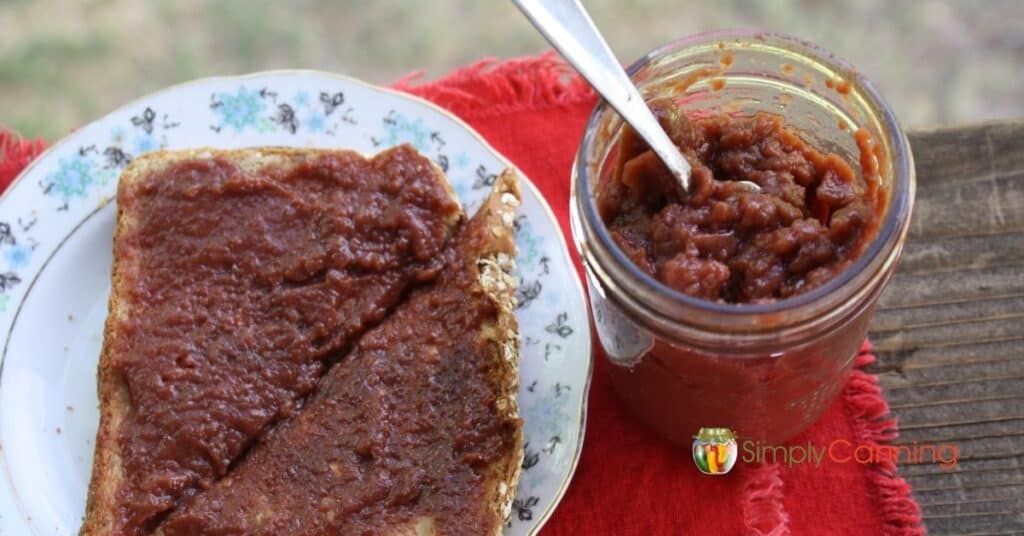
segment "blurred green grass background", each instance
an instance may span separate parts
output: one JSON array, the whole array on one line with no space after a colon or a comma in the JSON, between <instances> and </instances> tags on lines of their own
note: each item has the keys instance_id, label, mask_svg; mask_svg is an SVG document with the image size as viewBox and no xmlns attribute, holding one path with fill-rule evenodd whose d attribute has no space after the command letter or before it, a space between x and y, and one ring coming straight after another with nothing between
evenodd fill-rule
<instances>
[{"instance_id":1,"label":"blurred green grass background","mask_svg":"<svg viewBox=\"0 0 1024 536\"><path fill-rule=\"evenodd\" d=\"M53 140L135 98L174 83L205 76L235 74L274 68L315 68L347 74L377 83L387 83L410 71L424 68L430 78L486 56L511 57L538 53L548 47L512 5L504 0L359 1L300 0L288 2L229 0L0 0L0 122L28 136ZM666 41L696 32L733 27L754 27L791 33L815 41L850 61L876 82L907 126L934 126L1024 115L1024 1L894 0L828 1L816 0L719 0L715 1L583 0L622 61L629 62Z\"/></svg>"}]
</instances>

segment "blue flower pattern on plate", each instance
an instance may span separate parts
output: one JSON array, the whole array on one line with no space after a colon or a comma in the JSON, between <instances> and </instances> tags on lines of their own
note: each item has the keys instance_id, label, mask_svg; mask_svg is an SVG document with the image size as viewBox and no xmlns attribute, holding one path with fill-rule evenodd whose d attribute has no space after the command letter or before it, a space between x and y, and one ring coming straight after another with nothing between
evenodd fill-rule
<instances>
[{"instance_id":1,"label":"blue flower pattern on plate","mask_svg":"<svg viewBox=\"0 0 1024 536\"><path fill-rule=\"evenodd\" d=\"M120 144L126 139L125 129L121 127L117 127L112 129L110 135L110 142L113 144Z\"/></svg>"},{"instance_id":2,"label":"blue flower pattern on plate","mask_svg":"<svg viewBox=\"0 0 1024 536\"><path fill-rule=\"evenodd\" d=\"M543 246L543 237L538 234L533 232L531 223L528 219L521 217L517 221L517 227L516 232L517 244L520 249L517 261L522 265L531 265L540 259Z\"/></svg>"},{"instance_id":3,"label":"blue flower pattern on plate","mask_svg":"<svg viewBox=\"0 0 1024 536\"><path fill-rule=\"evenodd\" d=\"M406 143L413 145L416 149L422 152L427 152L428 148L427 143L430 133L424 124L422 118L417 118L411 122L404 114L392 111L388 116L384 118L385 130L385 137L382 143L386 146L394 146Z\"/></svg>"},{"instance_id":4,"label":"blue flower pattern on plate","mask_svg":"<svg viewBox=\"0 0 1024 536\"><path fill-rule=\"evenodd\" d=\"M93 180L93 172L96 165L92 160L79 155L66 158L61 158L58 163L58 169L47 176L47 185L45 192L50 195L61 197L65 203L75 197L85 197Z\"/></svg>"},{"instance_id":5,"label":"blue flower pattern on plate","mask_svg":"<svg viewBox=\"0 0 1024 536\"><path fill-rule=\"evenodd\" d=\"M528 400L528 404L520 410L525 421L531 421L537 425L533 427L531 437L527 438L530 442L524 457L524 468L527 472L538 462L540 455L555 455L566 439L562 436L564 429L563 423L573 418L565 406L571 398L567 395L574 388L570 385L557 382L543 387L536 384L532 386L535 395ZM531 476L532 480L530 484L534 486L540 485L546 477L546 473L538 473L538 476Z\"/></svg>"},{"instance_id":6,"label":"blue flower pattern on plate","mask_svg":"<svg viewBox=\"0 0 1024 536\"><path fill-rule=\"evenodd\" d=\"M285 132L291 134L299 133L336 135L338 127L343 123L353 125L357 123L350 115L352 110L339 108L345 101L343 92L320 92L318 100L305 90L296 91L290 99L284 98L278 92L266 87L253 91L242 85L235 93L225 92L215 93L210 96L210 108L214 111L216 122L210 125L210 129L219 134L226 127L237 135L250 130L260 134Z\"/></svg>"},{"instance_id":7,"label":"blue flower pattern on plate","mask_svg":"<svg viewBox=\"0 0 1024 536\"><path fill-rule=\"evenodd\" d=\"M218 94L214 97L211 107L221 119L222 125L232 127L237 134L247 127L257 125L260 114L264 112L266 107L260 92L250 90L241 85L235 94L223 93Z\"/></svg>"},{"instance_id":8,"label":"blue flower pattern on plate","mask_svg":"<svg viewBox=\"0 0 1024 536\"><path fill-rule=\"evenodd\" d=\"M454 167L457 169L464 169L468 167L469 163L469 159L468 155L464 152L460 152L455 156L454 161Z\"/></svg>"},{"instance_id":9,"label":"blue flower pattern on plate","mask_svg":"<svg viewBox=\"0 0 1024 536\"><path fill-rule=\"evenodd\" d=\"M309 131L314 133L323 132L325 129L326 123L325 118L321 112L314 111L309 114L304 121L304 123Z\"/></svg>"},{"instance_id":10,"label":"blue flower pattern on plate","mask_svg":"<svg viewBox=\"0 0 1024 536\"><path fill-rule=\"evenodd\" d=\"M13 269L21 268L27 265L31 257L32 249L26 246L19 244L17 244L8 248L4 255L9 267Z\"/></svg>"},{"instance_id":11,"label":"blue flower pattern on plate","mask_svg":"<svg viewBox=\"0 0 1024 536\"><path fill-rule=\"evenodd\" d=\"M20 270L26 267L29 263L36 243L33 238L22 235L16 237L15 230L25 232L37 222L33 217L26 222L24 218L17 218L17 229L12 222L0 221L0 251L4 264L0 269L0 312L4 312L10 297L10 291L24 281Z\"/></svg>"},{"instance_id":12,"label":"blue flower pattern on plate","mask_svg":"<svg viewBox=\"0 0 1024 536\"><path fill-rule=\"evenodd\" d=\"M143 135L136 139L134 150L135 150L135 154L140 154L158 149L160 144L150 135Z\"/></svg>"}]
</instances>

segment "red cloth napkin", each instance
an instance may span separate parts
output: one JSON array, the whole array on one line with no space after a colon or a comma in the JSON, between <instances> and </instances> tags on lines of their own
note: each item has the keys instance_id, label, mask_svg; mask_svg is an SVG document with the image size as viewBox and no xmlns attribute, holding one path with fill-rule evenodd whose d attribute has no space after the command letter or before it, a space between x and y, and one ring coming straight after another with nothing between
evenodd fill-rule
<instances>
[{"instance_id":1,"label":"red cloth napkin","mask_svg":"<svg viewBox=\"0 0 1024 536\"><path fill-rule=\"evenodd\" d=\"M584 448L576 475L562 502L542 532L547 535L771 534L923 534L919 507L910 496L910 489L890 461L868 464L824 462L819 470L810 465L740 464L728 475L710 477L699 473L688 451L673 448L636 423L616 401L606 374L606 361L595 343L595 370L590 395ZM458 114L523 171L540 188L557 215L568 238L569 171L586 121L596 101L592 91L554 56L549 55L502 62L487 60L454 72L437 81L416 86L417 73L396 82L395 87L426 98ZM821 420L789 444L825 446L837 439L868 446L895 439L897 428L875 378L859 369L876 360L866 342L845 390ZM43 147L43 142L27 142L0 130L0 191Z\"/></svg>"}]
</instances>

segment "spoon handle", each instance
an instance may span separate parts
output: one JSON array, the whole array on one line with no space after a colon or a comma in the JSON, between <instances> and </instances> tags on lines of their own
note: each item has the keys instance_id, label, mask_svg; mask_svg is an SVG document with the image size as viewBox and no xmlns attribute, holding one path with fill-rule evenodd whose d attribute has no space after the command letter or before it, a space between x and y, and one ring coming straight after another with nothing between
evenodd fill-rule
<instances>
[{"instance_id":1,"label":"spoon handle","mask_svg":"<svg viewBox=\"0 0 1024 536\"><path fill-rule=\"evenodd\" d=\"M679 180L684 190L689 191L690 166L666 134L621 66L582 5L578 0L512 0L541 33L562 55L633 128L648 144Z\"/></svg>"}]
</instances>

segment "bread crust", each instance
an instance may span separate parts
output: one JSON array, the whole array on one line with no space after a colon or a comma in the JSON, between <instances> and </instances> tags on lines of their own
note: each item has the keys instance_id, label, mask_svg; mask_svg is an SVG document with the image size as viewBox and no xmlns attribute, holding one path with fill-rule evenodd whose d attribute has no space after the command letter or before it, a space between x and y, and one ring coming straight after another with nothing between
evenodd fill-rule
<instances>
[{"instance_id":1,"label":"bread crust","mask_svg":"<svg viewBox=\"0 0 1024 536\"><path fill-rule=\"evenodd\" d=\"M517 281L513 275L515 250L513 225L516 207L520 205L520 193L514 171L506 170L497 178L494 193L480 210L493 211L494 216L488 218L488 231L493 239L491 250L479 260L481 286L499 308L493 337L500 350L498 373L494 379L498 388L499 397L495 404L502 420L516 423L511 441L514 447L510 454L497 460L489 469L488 486L491 490L492 498L488 506L498 519L503 521L508 518L517 487L523 458L523 433L518 409L519 365L520 356L518 326L515 314ZM494 535L501 535L503 522L494 529Z\"/></svg>"},{"instance_id":2,"label":"bread crust","mask_svg":"<svg viewBox=\"0 0 1024 536\"><path fill-rule=\"evenodd\" d=\"M129 292L133 274L138 273L138 253L126 241L136 223L136 215L131 208L119 202L113 239L114 255L108 311L104 329L104 340L97 371L97 387L100 416L84 520L79 532L81 536L104 536L118 533L115 523L118 508L118 492L125 481L121 448L118 441L120 427L131 411L131 399L126 380L113 368L114 352L111 342L132 314L129 302L122 298ZM203 148L175 151L164 150L147 153L133 160L121 174L118 186L118 200L131 199L130 192L175 163L190 160L220 158L229 160L247 172L256 173L269 166L277 170L289 170L309 159L325 153L356 152L323 149L278 147L226 150ZM458 202L457 196L440 168L431 161L435 173L451 199ZM452 229L463 216L459 213L453 215L447 226ZM375 158L387 153L395 148L380 152Z\"/></svg>"}]
</instances>

